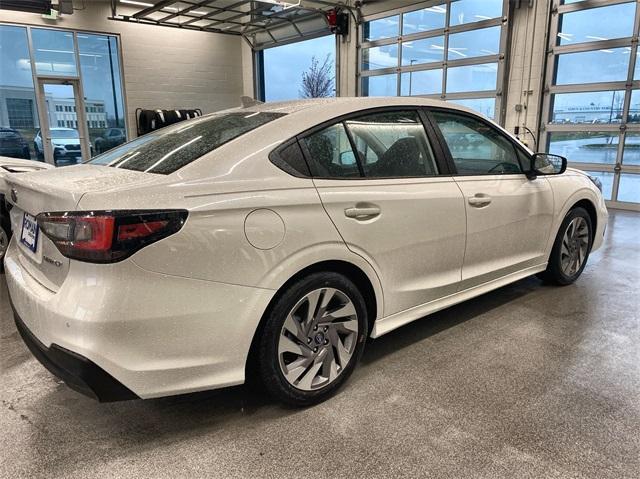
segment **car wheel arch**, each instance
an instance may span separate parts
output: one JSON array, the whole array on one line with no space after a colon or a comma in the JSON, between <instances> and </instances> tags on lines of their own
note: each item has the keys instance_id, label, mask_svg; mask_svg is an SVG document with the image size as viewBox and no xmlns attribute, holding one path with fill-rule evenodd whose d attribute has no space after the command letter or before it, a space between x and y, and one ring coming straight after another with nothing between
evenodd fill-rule
<instances>
[{"instance_id":1,"label":"car wheel arch","mask_svg":"<svg viewBox=\"0 0 640 479\"><path fill-rule=\"evenodd\" d=\"M333 272L342 274L355 283L364 297L369 319L369 328L368 335L370 335L375 321L382 312L382 305L381 300L371 279L363 269L353 263L343 260L327 260L314 263L300 270L283 283L277 290L264 311L253 336L245 365L245 377L247 381L253 383L255 370L257 345L268 316L282 293L287 290L290 285L311 274L319 272Z\"/></svg>"},{"instance_id":2,"label":"car wheel arch","mask_svg":"<svg viewBox=\"0 0 640 479\"><path fill-rule=\"evenodd\" d=\"M569 195L563 195L560 190L553 192L558 202L558 194L561 198L555 210L556 211L554 221L550 232L546 252L550 255L556 236L566 215L573 209L577 207L582 207L586 209L592 221L594 235L597 230L598 222L598 199L595 193L589 187L583 187L576 190Z\"/></svg>"},{"instance_id":3,"label":"car wheel arch","mask_svg":"<svg viewBox=\"0 0 640 479\"><path fill-rule=\"evenodd\" d=\"M586 199L581 199L575 203L569 208L567 212L579 207L584 208L587 212L591 220L592 228L592 234L596 234L598 223L597 211L595 206L590 200Z\"/></svg>"}]
</instances>

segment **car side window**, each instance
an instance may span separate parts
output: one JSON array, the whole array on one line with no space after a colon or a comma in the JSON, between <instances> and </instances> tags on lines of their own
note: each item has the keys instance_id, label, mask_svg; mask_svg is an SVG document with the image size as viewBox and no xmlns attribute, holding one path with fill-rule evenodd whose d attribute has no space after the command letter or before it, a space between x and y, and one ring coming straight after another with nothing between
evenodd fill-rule
<instances>
[{"instance_id":1,"label":"car side window","mask_svg":"<svg viewBox=\"0 0 640 479\"><path fill-rule=\"evenodd\" d=\"M345 178L360 177L360 172L357 160L352 148L348 135L343 124L338 123L310 135L303 139L308 151L311 171L313 176L325 178Z\"/></svg>"},{"instance_id":2,"label":"car side window","mask_svg":"<svg viewBox=\"0 0 640 479\"><path fill-rule=\"evenodd\" d=\"M275 150L269 156L272 163L281 169L290 174L297 177L309 177L311 174L301 149L297 140L294 139Z\"/></svg>"},{"instance_id":3,"label":"car side window","mask_svg":"<svg viewBox=\"0 0 640 479\"><path fill-rule=\"evenodd\" d=\"M459 175L481 175L522 173L514 145L501 133L487 124L477 119L464 115L452 112L434 111L432 114L446 142L456 167Z\"/></svg>"},{"instance_id":4,"label":"car side window","mask_svg":"<svg viewBox=\"0 0 640 479\"><path fill-rule=\"evenodd\" d=\"M433 152L430 145L423 125L416 111L394 111L368 115L344 121L354 141L363 167L365 177L374 178L434 176L438 173Z\"/></svg>"}]
</instances>

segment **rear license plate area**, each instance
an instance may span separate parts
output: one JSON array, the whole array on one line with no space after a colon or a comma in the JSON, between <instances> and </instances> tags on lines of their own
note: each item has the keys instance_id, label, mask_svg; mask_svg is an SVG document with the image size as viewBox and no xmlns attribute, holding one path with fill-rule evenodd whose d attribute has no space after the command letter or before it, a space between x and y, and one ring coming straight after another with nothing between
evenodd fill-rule
<instances>
[{"instance_id":1,"label":"rear license plate area","mask_svg":"<svg viewBox=\"0 0 640 479\"><path fill-rule=\"evenodd\" d=\"M24 213L23 218L21 234L20 239L21 243L27 247L34 253L36 252L38 243L39 233L39 227L36 218L28 213Z\"/></svg>"}]
</instances>

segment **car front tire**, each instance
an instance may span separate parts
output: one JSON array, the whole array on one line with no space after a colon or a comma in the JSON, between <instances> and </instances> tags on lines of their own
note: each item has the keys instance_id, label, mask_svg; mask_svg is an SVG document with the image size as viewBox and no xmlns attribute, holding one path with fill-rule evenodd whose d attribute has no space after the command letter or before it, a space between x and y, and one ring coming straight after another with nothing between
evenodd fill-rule
<instances>
[{"instance_id":1,"label":"car front tire","mask_svg":"<svg viewBox=\"0 0 640 479\"><path fill-rule=\"evenodd\" d=\"M314 273L291 285L277 298L267 317L258 345L257 363L259 377L266 390L276 399L286 404L299 407L316 404L330 397L348 378L355 368L363 352L368 331L367 310L363 296L353 282L343 275L332 272Z\"/></svg>"},{"instance_id":2,"label":"car front tire","mask_svg":"<svg viewBox=\"0 0 640 479\"><path fill-rule=\"evenodd\" d=\"M560 285L569 285L576 281L585 268L591 250L593 239L593 227L590 216L584 208L578 207L569 211L562 223L555 240L546 271L537 275L542 280Z\"/></svg>"}]
</instances>

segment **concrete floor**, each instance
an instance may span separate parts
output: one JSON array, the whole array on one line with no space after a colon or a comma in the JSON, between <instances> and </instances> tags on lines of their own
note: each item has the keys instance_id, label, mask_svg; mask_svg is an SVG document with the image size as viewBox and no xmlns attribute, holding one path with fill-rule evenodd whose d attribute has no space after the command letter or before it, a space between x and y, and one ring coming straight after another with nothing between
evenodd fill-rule
<instances>
[{"instance_id":1,"label":"concrete floor","mask_svg":"<svg viewBox=\"0 0 640 479\"><path fill-rule=\"evenodd\" d=\"M404 327L369 344L362 363L340 395L314 408L299 411L285 408L242 388L165 399L100 405L66 388L35 361L20 340L10 316L4 279L0 277L0 478L37 477L305 477L547 477L639 477L640 466L640 214L617 212L611 216L605 247L592 256L583 277L574 285L562 288L543 285L533 277Z\"/></svg>"}]
</instances>

